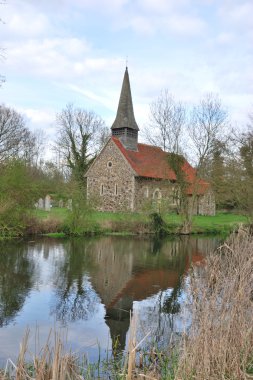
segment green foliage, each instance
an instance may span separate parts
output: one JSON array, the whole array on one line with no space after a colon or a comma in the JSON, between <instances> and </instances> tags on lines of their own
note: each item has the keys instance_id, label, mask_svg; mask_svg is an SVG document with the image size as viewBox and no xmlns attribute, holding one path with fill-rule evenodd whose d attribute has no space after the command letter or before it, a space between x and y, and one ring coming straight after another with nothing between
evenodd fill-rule
<instances>
[{"instance_id":1,"label":"green foliage","mask_svg":"<svg viewBox=\"0 0 253 380\"><path fill-rule=\"evenodd\" d=\"M183 169L183 164L184 166L185 161L184 157L178 154L174 153L170 153L168 156L168 161L170 166L175 173L176 175L177 180L177 184L176 188L178 193L173 195L177 195L179 208L179 212L182 214L188 214L189 207L188 203L187 188L189 185L186 178L186 175Z\"/></svg>"},{"instance_id":2,"label":"green foliage","mask_svg":"<svg viewBox=\"0 0 253 380\"><path fill-rule=\"evenodd\" d=\"M88 211L83 219L83 231L78 227L78 234L81 234L99 232L108 234L123 234L127 235L135 233L136 234L155 232L155 225L150 221L150 217L145 213L124 213L102 212L94 211L90 208L86 209L86 204L84 210ZM247 224L247 217L239 214L231 213L218 213L214 216L193 216L193 224L192 233L227 233L238 227L239 224ZM50 212L39 210L35 210L33 213L35 217L41 221L53 219L58 219L60 225L64 225L64 231L68 234L70 234L70 223L76 216L76 214L73 215L71 211L65 208L55 208L53 207ZM182 216L175 213L162 213L161 218L165 223L163 230L161 219L158 224L166 234L172 234L179 233L182 223ZM57 230L61 231L60 226Z\"/></svg>"},{"instance_id":3,"label":"green foliage","mask_svg":"<svg viewBox=\"0 0 253 380\"><path fill-rule=\"evenodd\" d=\"M168 158L169 164L175 173L176 174L177 182L176 190L177 196L177 200L179 212L182 218L183 218L182 222L181 231L182 234L187 234L191 233L192 229L192 218L193 214L192 211L192 207L194 203L196 195L195 192L192 195L191 200L187 193L187 191L189 184L187 181L186 174L183 168L185 161L184 157L178 154L174 153L169 153ZM197 187L195 182L192 183L193 188Z\"/></svg>"},{"instance_id":4,"label":"green foliage","mask_svg":"<svg viewBox=\"0 0 253 380\"><path fill-rule=\"evenodd\" d=\"M156 212L155 212L150 215L151 219L152 227L152 229L157 236L161 236L165 235L168 231L167 232L167 227L166 223L162 217L160 213Z\"/></svg>"},{"instance_id":5,"label":"green foliage","mask_svg":"<svg viewBox=\"0 0 253 380\"><path fill-rule=\"evenodd\" d=\"M89 201L88 203L85 191L79 187L79 183L72 182L71 187L71 192L72 208L69 213L66 220L64 227L64 232L69 235L80 236L89 233L93 232L99 233L99 227L93 217L93 210Z\"/></svg>"},{"instance_id":6,"label":"green foliage","mask_svg":"<svg viewBox=\"0 0 253 380\"><path fill-rule=\"evenodd\" d=\"M33 206L39 194L38 184L34 182L28 167L22 162L17 160L13 160L0 167L0 230L3 237L10 235L21 235L25 225L25 220L29 211Z\"/></svg>"}]
</instances>

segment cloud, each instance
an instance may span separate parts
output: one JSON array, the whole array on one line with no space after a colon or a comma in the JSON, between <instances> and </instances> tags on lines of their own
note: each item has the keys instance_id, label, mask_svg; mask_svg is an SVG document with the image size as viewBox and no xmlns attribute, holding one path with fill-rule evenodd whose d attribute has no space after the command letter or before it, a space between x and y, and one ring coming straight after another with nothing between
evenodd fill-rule
<instances>
[{"instance_id":1,"label":"cloud","mask_svg":"<svg viewBox=\"0 0 253 380\"><path fill-rule=\"evenodd\" d=\"M223 22L227 25L242 31L244 30L253 29L252 19L253 9L253 1L235 0L227 0L222 2L218 9L218 13Z\"/></svg>"},{"instance_id":2,"label":"cloud","mask_svg":"<svg viewBox=\"0 0 253 380\"><path fill-rule=\"evenodd\" d=\"M75 38L47 38L43 39L33 39L21 41L18 44L14 42L7 44L7 61L9 68L15 70L17 67L25 73L58 79L68 74L75 75L80 73L80 68L77 63L81 65L89 49L89 45L86 41Z\"/></svg>"},{"instance_id":3,"label":"cloud","mask_svg":"<svg viewBox=\"0 0 253 380\"><path fill-rule=\"evenodd\" d=\"M56 114L55 110L48 108L42 108L16 107L17 111L25 117L27 126L34 132L39 131L43 131L43 135L46 141L49 139L52 140L55 138L55 124ZM48 150L51 147L47 146Z\"/></svg>"},{"instance_id":4,"label":"cloud","mask_svg":"<svg viewBox=\"0 0 253 380\"><path fill-rule=\"evenodd\" d=\"M148 35L154 34L156 27L154 22L152 23L150 19L146 17L141 16L137 16L130 19L128 25L136 32L141 34Z\"/></svg>"},{"instance_id":5,"label":"cloud","mask_svg":"<svg viewBox=\"0 0 253 380\"><path fill-rule=\"evenodd\" d=\"M115 105L113 101L112 102L112 97L106 97L103 93L102 95L98 95L99 92L95 92L90 90L86 90L76 85L70 84L69 87L72 90L82 95L86 98L90 100L92 100L92 102L98 103L112 110L113 112L115 109Z\"/></svg>"},{"instance_id":6,"label":"cloud","mask_svg":"<svg viewBox=\"0 0 253 380\"><path fill-rule=\"evenodd\" d=\"M223 32L223 33L218 34L218 35L214 41L220 45L230 45L235 42L235 37L234 33Z\"/></svg>"},{"instance_id":7,"label":"cloud","mask_svg":"<svg viewBox=\"0 0 253 380\"><path fill-rule=\"evenodd\" d=\"M43 34L47 31L48 32L50 28L50 25L45 15L41 14L37 14L35 18L31 17L31 14L13 14L9 21L7 25L10 31L10 33L15 34L19 36L24 36L28 37L35 36Z\"/></svg>"},{"instance_id":8,"label":"cloud","mask_svg":"<svg viewBox=\"0 0 253 380\"><path fill-rule=\"evenodd\" d=\"M27 108L19 108L18 111L26 116L31 122L31 123L36 124L49 123L53 122L55 118L55 114L52 110L48 110Z\"/></svg>"},{"instance_id":9,"label":"cloud","mask_svg":"<svg viewBox=\"0 0 253 380\"><path fill-rule=\"evenodd\" d=\"M1 62L0 73L6 74L7 80L1 91L7 102L17 101L17 106L24 107L31 123L37 126L43 118L48 123L46 107L63 108L68 101L88 105L103 117L113 118L116 111L124 70L126 53L130 58L130 76L136 116L141 126L147 112L148 106L158 95L162 88L168 88L178 99L191 103L198 100L205 91L220 92L226 101L229 94L236 96L237 102L227 102L240 110L242 102L249 102L249 98L243 94L252 94L252 46L253 30L251 22L253 5L252 1L226 0L220 2L216 0L74 0L46 0L42 1L26 0L14 0L5 6L3 17L7 25L0 25L0 32L7 48L5 62ZM42 106L41 115L36 105L36 93Z\"/></svg>"},{"instance_id":10,"label":"cloud","mask_svg":"<svg viewBox=\"0 0 253 380\"><path fill-rule=\"evenodd\" d=\"M205 21L199 17L191 15L175 14L173 16L169 18L166 22L166 26L168 30L173 32L177 34L188 36L199 35L205 30L206 26L207 26Z\"/></svg>"},{"instance_id":11,"label":"cloud","mask_svg":"<svg viewBox=\"0 0 253 380\"><path fill-rule=\"evenodd\" d=\"M14 39L14 38L19 40L23 38L33 38L44 35L49 34L52 30L52 26L50 21L48 15L43 12L39 12L36 8L34 8L28 4L11 3L7 3L2 9L1 16L4 22L4 25L1 29L1 34L8 40Z\"/></svg>"}]
</instances>

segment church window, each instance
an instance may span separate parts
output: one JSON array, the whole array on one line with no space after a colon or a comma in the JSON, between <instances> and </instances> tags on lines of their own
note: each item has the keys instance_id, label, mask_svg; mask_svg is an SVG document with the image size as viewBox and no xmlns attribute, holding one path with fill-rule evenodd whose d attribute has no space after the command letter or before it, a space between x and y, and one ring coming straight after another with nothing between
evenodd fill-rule
<instances>
[{"instance_id":1,"label":"church window","mask_svg":"<svg viewBox=\"0 0 253 380\"><path fill-rule=\"evenodd\" d=\"M109 168L113 167L112 166L112 162L110 161L108 161L107 166Z\"/></svg>"},{"instance_id":2,"label":"church window","mask_svg":"<svg viewBox=\"0 0 253 380\"><path fill-rule=\"evenodd\" d=\"M105 185L101 184L100 189L100 195L104 195L104 186Z\"/></svg>"},{"instance_id":3,"label":"church window","mask_svg":"<svg viewBox=\"0 0 253 380\"><path fill-rule=\"evenodd\" d=\"M156 189L153 194L153 199L156 200L161 200L162 196L161 191L158 189Z\"/></svg>"},{"instance_id":4,"label":"church window","mask_svg":"<svg viewBox=\"0 0 253 380\"><path fill-rule=\"evenodd\" d=\"M115 195L118 195L118 186L119 185L115 184Z\"/></svg>"},{"instance_id":5,"label":"church window","mask_svg":"<svg viewBox=\"0 0 253 380\"><path fill-rule=\"evenodd\" d=\"M125 134L125 128L120 128L116 129L113 129L112 131L112 135L115 136L121 136Z\"/></svg>"},{"instance_id":6,"label":"church window","mask_svg":"<svg viewBox=\"0 0 253 380\"><path fill-rule=\"evenodd\" d=\"M127 129L127 135L131 137L137 137L137 131L129 129Z\"/></svg>"},{"instance_id":7,"label":"church window","mask_svg":"<svg viewBox=\"0 0 253 380\"><path fill-rule=\"evenodd\" d=\"M147 198L149 197L149 188L148 187L144 187L144 197Z\"/></svg>"},{"instance_id":8,"label":"church window","mask_svg":"<svg viewBox=\"0 0 253 380\"><path fill-rule=\"evenodd\" d=\"M161 203L162 195L160 190L158 189L156 189L153 193L153 203L155 207L158 210L156 211L160 211Z\"/></svg>"}]
</instances>

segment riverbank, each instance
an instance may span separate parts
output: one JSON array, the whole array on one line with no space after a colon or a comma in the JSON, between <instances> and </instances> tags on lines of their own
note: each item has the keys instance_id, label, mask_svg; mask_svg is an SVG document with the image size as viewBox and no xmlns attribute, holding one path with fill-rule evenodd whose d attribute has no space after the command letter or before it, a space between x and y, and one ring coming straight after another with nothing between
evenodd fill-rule
<instances>
[{"instance_id":1,"label":"riverbank","mask_svg":"<svg viewBox=\"0 0 253 380\"><path fill-rule=\"evenodd\" d=\"M140 235L149 234L170 235L178 235L183 234L182 230L183 220L181 216L174 213L167 214L135 213L121 213L88 211L79 210L71 211L65 208L51 208L51 211L37 210L33 210L27 213L22 223L18 226L0 225L0 240L10 239L21 236L38 236L45 235L51 237L82 236L98 234L103 235L109 234L128 235ZM214 216L194 216L192 220L192 227L189 234L224 234L226 235L235 230L241 225L247 225L248 221L247 217L241 214L224 212L219 212Z\"/></svg>"},{"instance_id":2,"label":"riverbank","mask_svg":"<svg viewBox=\"0 0 253 380\"><path fill-rule=\"evenodd\" d=\"M89 212L82 224L77 234L101 233L102 234L123 234L127 235L136 234L151 234L155 232L153 223L149 214L145 213L123 213L101 212ZM247 218L243 215L232 213L219 212L214 216L194 216L191 234L227 234L238 228L242 224L247 224ZM50 212L40 210L36 210L33 215L35 219L28 230L29 233L36 234L46 234L50 236L63 236L69 234L68 227L70 212L69 210L60 208L52 208ZM163 214L162 218L165 223L164 230L165 234L179 234L182 223L182 217L174 213L169 214Z\"/></svg>"}]
</instances>

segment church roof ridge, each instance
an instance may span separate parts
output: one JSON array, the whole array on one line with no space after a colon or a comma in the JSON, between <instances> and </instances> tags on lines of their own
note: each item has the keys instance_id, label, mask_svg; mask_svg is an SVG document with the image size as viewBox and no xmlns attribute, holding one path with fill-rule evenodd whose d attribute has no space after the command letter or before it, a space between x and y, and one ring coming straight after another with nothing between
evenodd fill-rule
<instances>
[{"instance_id":1,"label":"church roof ridge","mask_svg":"<svg viewBox=\"0 0 253 380\"><path fill-rule=\"evenodd\" d=\"M123 145L120 140L116 137L112 137L113 141L127 160L130 165L134 170L138 176L143 177L157 179L163 179L173 181L177 181L176 175L174 171L169 164L168 157L168 153L163 151L160 147L144 144L138 143L138 150L136 151L127 150ZM187 193L191 195L194 190L192 184L196 183L196 171L185 158L184 160L182 168L186 176L186 179L189 185ZM197 179L198 190L198 194L202 194L206 191L210 184L201 179Z\"/></svg>"},{"instance_id":2,"label":"church roof ridge","mask_svg":"<svg viewBox=\"0 0 253 380\"><path fill-rule=\"evenodd\" d=\"M127 128L139 131L139 128L136 122L134 114L132 98L131 91L129 76L128 72L128 68L126 65L121 91L117 112L115 120L112 125L111 129Z\"/></svg>"},{"instance_id":3,"label":"church roof ridge","mask_svg":"<svg viewBox=\"0 0 253 380\"><path fill-rule=\"evenodd\" d=\"M158 146L145 143L138 143L138 147L140 145L148 147L155 149L157 149L165 153L166 153L168 152L164 152L162 148Z\"/></svg>"}]
</instances>

